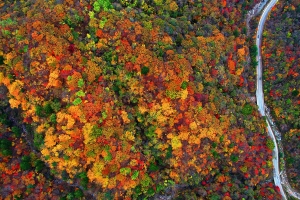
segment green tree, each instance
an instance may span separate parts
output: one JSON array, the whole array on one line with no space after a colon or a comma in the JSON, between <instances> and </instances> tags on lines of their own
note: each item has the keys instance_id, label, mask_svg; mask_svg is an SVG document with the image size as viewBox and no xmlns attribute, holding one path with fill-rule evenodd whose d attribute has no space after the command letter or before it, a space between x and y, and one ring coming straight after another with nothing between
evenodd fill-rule
<instances>
[{"instance_id":1,"label":"green tree","mask_svg":"<svg viewBox=\"0 0 300 200\"><path fill-rule=\"evenodd\" d=\"M237 158L239 157L235 155L231 155L230 158L231 161L233 162L237 162L239 158Z\"/></svg>"},{"instance_id":2,"label":"green tree","mask_svg":"<svg viewBox=\"0 0 300 200\"><path fill-rule=\"evenodd\" d=\"M15 126L14 125L11 129L12 131L16 137L20 137L21 135L21 129Z\"/></svg>"},{"instance_id":3,"label":"green tree","mask_svg":"<svg viewBox=\"0 0 300 200\"><path fill-rule=\"evenodd\" d=\"M45 135L41 134L34 132L33 134L34 138L33 139L33 143L36 148L40 149L41 145L45 144L44 143L44 136Z\"/></svg>"},{"instance_id":4,"label":"green tree","mask_svg":"<svg viewBox=\"0 0 300 200\"><path fill-rule=\"evenodd\" d=\"M41 172L45 166L44 162L41 160L36 160L34 163L35 170L38 172Z\"/></svg>"},{"instance_id":5,"label":"green tree","mask_svg":"<svg viewBox=\"0 0 300 200\"><path fill-rule=\"evenodd\" d=\"M271 139L268 138L266 142L267 147L271 150L273 150L275 148L275 144L274 143Z\"/></svg>"},{"instance_id":6,"label":"green tree","mask_svg":"<svg viewBox=\"0 0 300 200\"><path fill-rule=\"evenodd\" d=\"M112 8L113 8L111 2L108 0L99 0L95 1L93 5L94 11L99 12L102 7L104 10L105 11L107 11Z\"/></svg>"},{"instance_id":7,"label":"green tree","mask_svg":"<svg viewBox=\"0 0 300 200\"><path fill-rule=\"evenodd\" d=\"M245 104L244 107L243 107L241 112L243 113L241 114L248 115L252 114L253 110L253 107L249 104Z\"/></svg>"},{"instance_id":8,"label":"green tree","mask_svg":"<svg viewBox=\"0 0 300 200\"><path fill-rule=\"evenodd\" d=\"M145 66L143 66L141 70L141 72L143 75L147 75L149 72L149 68Z\"/></svg>"},{"instance_id":9,"label":"green tree","mask_svg":"<svg viewBox=\"0 0 300 200\"><path fill-rule=\"evenodd\" d=\"M31 160L30 156L23 156L21 159L20 166L21 170L26 171L24 170L29 170L31 167Z\"/></svg>"},{"instance_id":10,"label":"green tree","mask_svg":"<svg viewBox=\"0 0 300 200\"><path fill-rule=\"evenodd\" d=\"M11 146L12 148L12 142L10 140L6 139L1 139L0 142L0 150L3 155L6 156L12 155L12 151Z\"/></svg>"}]
</instances>

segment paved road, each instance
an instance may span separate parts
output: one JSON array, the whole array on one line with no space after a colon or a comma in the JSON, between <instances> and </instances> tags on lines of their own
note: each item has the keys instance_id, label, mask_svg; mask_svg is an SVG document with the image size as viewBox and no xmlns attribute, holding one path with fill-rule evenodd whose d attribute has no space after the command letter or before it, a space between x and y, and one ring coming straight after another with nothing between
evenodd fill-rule
<instances>
[{"instance_id":1,"label":"paved road","mask_svg":"<svg viewBox=\"0 0 300 200\"><path fill-rule=\"evenodd\" d=\"M274 5L276 4L277 0L271 0L264 9L260 19L258 27L256 40L256 44L258 48L258 53L257 58L256 58L258 62L257 73L257 88L256 92L257 104L259 108L259 110L262 116L265 116L264 101L263 89L262 82L262 68L261 53L260 49L261 45L261 41L264 24L267 18L268 14L271 10Z\"/></svg>"},{"instance_id":2,"label":"paved road","mask_svg":"<svg viewBox=\"0 0 300 200\"><path fill-rule=\"evenodd\" d=\"M271 119L267 116L266 115L265 109L263 89L262 76L262 72L261 49L261 43L263 28L265 22L269 13L278 0L271 0L265 8L261 16L258 27L256 38L256 44L258 48L258 54L256 58L257 62L258 62L257 71L257 86L256 95L257 103L259 110L260 114L267 117L268 133L269 135L272 139L275 145L273 152L274 179L275 185L278 186L283 199L287 199L283 186L284 186L288 194L294 197L295 198L300 199L300 194L295 191L290 185L287 179L284 175L286 172L284 168L281 173L279 163L280 163L279 156L278 144L277 143L274 132L274 131L269 123L274 124Z\"/></svg>"}]
</instances>

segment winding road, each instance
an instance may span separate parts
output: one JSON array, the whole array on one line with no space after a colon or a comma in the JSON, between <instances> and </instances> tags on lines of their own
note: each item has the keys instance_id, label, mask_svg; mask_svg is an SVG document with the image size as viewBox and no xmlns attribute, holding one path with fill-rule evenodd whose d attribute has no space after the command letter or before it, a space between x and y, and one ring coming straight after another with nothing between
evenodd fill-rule
<instances>
[{"instance_id":1,"label":"winding road","mask_svg":"<svg viewBox=\"0 0 300 200\"><path fill-rule=\"evenodd\" d=\"M262 81L262 68L261 53L260 49L261 45L261 41L264 24L269 13L278 0L271 0L264 9L259 22L256 38L256 44L258 48L258 53L257 58L256 58L258 63L257 72L257 88L256 92L257 104L259 108L259 110L262 116L265 116L265 110L263 90Z\"/></svg>"},{"instance_id":2,"label":"winding road","mask_svg":"<svg viewBox=\"0 0 300 200\"><path fill-rule=\"evenodd\" d=\"M279 187L281 195L283 199L288 199L283 188L284 187L289 195L295 198L300 199L300 195L292 189L290 185L287 180L286 176L279 176L286 173L284 168L281 172L280 170L280 166L279 153L278 144L274 133L277 130L273 130L271 125L275 125L274 124L268 113L266 116L263 90L262 76L262 72L261 47L261 43L263 28L268 15L272 8L277 2L279 0L271 0L264 9L260 19L256 36L256 44L258 48L258 54L256 58L258 63L257 70L257 85L256 96L258 108L261 115L266 117L267 126L269 135L273 141L275 146L273 150L273 155L274 177L275 186Z\"/></svg>"}]
</instances>

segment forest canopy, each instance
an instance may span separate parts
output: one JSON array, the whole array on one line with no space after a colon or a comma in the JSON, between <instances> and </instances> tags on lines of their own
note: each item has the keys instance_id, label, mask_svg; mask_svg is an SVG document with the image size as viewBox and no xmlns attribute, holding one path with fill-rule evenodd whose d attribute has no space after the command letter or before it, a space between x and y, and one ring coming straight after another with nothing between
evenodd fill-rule
<instances>
[{"instance_id":1,"label":"forest canopy","mask_svg":"<svg viewBox=\"0 0 300 200\"><path fill-rule=\"evenodd\" d=\"M5 103L1 108L0 155L0 171L2 175L0 195L6 198L50 198L59 196L64 199L90 198L95 199L151 199L168 197L182 199L204 198L213 199L225 199L261 198L280 199L279 193L272 181L272 145L268 142L265 121L259 114L250 92L252 80L248 80L245 71L251 69L248 60L251 51L245 19L247 11L255 5L253 1L196 0L192 1L159 0L149 1L106 0L86 1L72 0L38 1L16 1L12 3L0 3L0 73L1 97ZM17 190L9 189L19 187L16 178L28 181ZM17 112L20 116L10 117L7 112ZM41 188L40 192L32 188Z\"/></svg>"}]
</instances>

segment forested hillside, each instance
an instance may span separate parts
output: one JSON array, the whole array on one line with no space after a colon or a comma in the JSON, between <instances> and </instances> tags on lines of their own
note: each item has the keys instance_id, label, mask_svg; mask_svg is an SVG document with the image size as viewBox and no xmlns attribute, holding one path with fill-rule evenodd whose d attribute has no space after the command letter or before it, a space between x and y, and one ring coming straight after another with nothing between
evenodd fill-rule
<instances>
[{"instance_id":1,"label":"forested hillside","mask_svg":"<svg viewBox=\"0 0 300 200\"><path fill-rule=\"evenodd\" d=\"M0 194L3 198L55 198L59 196L63 199L190 199L281 199L273 183L272 170L272 151L274 145L267 135L264 119L259 115L256 105L248 90L253 88L243 71L255 70L249 61L249 41L245 19L247 11L253 7L254 1L214 1L191 0L187 1L161 0L148 1L104 0L90 1L68 0L47 1L37 0L0 4L0 83L4 89L1 98L6 98L10 107L3 105L5 110L1 111L0 156L1 165ZM14 117L7 109L19 114ZM38 192L39 188L48 194Z\"/></svg>"},{"instance_id":2,"label":"forested hillside","mask_svg":"<svg viewBox=\"0 0 300 200\"><path fill-rule=\"evenodd\" d=\"M299 77L300 69L300 25L300 1L279 1L272 11L269 19L266 23L266 27L263 36L263 44L262 48L264 67L264 89L266 102L270 109L278 127L283 134L283 145L284 145L288 176L293 187L300 189L300 115L300 75Z\"/></svg>"}]
</instances>

